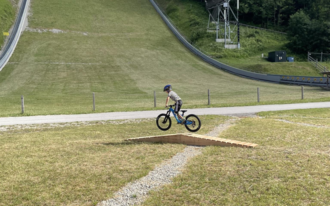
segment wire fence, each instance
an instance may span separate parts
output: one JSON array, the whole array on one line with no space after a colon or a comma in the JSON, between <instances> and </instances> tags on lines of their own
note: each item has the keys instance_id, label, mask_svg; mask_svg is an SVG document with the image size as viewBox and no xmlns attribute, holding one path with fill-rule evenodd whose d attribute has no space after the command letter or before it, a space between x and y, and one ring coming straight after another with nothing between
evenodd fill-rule
<instances>
[{"instance_id":1,"label":"wire fence","mask_svg":"<svg viewBox=\"0 0 330 206\"><path fill-rule=\"evenodd\" d=\"M328 68L320 63L325 62L326 62L330 61L330 54L326 53L316 53L308 52L308 62L309 62L319 70L319 72L329 72ZM320 58L320 62L319 60L318 58Z\"/></svg>"},{"instance_id":2,"label":"wire fence","mask_svg":"<svg viewBox=\"0 0 330 206\"><path fill-rule=\"evenodd\" d=\"M321 53L312 52L308 52L308 56L310 56L316 60L316 61L321 62L330 62L330 53L325 53L321 52Z\"/></svg>"},{"instance_id":3,"label":"wire fence","mask_svg":"<svg viewBox=\"0 0 330 206\"><path fill-rule=\"evenodd\" d=\"M285 35L287 35L287 33L274 30L268 29L267 29L260 27L250 25L241 23L239 23L239 26L245 27L258 30L261 30L274 33ZM230 21L230 24L237 26L237 21ZM209 29L210 31L212 30L216 31L215 27L214 29ZM223 18L222 20L220 20L218 21L224 22Z\"/></svg>"},{"instance_id":4,"label":"wire fence","mask_svg":"<svg viewBox=\"0 0 330 206\"><path fill-rule=\"evenodd\" d=\"M56 100L60 98L54 98L42 100L41 97L36 98L28 95L15 98L16 112L18 112L18 107L20 104L20 113L23 114L27 113L29 114L34 113L39 114L38 110L51 114L55 111L62 114L61 110L65 113L71 110L75 113L82 113L99 111L104 112L115 109L115 110L130 109L134 110L136 106L145 108L146 110L154 108L163 108L167 95L162 92L153 91L146 96L139 98L136 97L138 96L116 99L107 98L106 95L93 92L82 96L71 96L71 98L64 98L60 101ZM242 93L238 95L234 95L230 93L219 93L219 91L210 89L206 90L203 94L199 92L198 94L186 94L180 95L183 99L185 108L194 107L219 107L226 106L249 105L279 102L280 101L293 101L295 102L300 100L326 97L326 94L320 95L315 93L315 90L308 87L301 86L296 88L285 95L281 92L274 92L270 93L268 88L256 87L254 91ZM7 102L12 106L13 102Z\"/></svg>"}]
</instances>

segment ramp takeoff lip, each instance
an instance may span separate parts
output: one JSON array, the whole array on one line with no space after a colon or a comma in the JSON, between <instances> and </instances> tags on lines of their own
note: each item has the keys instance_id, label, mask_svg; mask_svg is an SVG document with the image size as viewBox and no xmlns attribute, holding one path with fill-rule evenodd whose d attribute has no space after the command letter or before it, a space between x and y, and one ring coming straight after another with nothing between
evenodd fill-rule
<instances>
[{"instance_id":1,"label":"ramp takeoff lip","mask_svg":"<svg viewBox=\"0 0 330 206\"><path fill-rule=\"evenodd\" d=\"M187 134L183 133L181 134L171 134L167 135L151 136L145 137L131 138L124 141L143 142L164 143L184 144L188 145L201 146L222 146L250 148L255 148L253 147L259 146L257 144L244 142L220 138L212 137L204 135L192 134L187 133Z\"/></svg>"}]
</instances>

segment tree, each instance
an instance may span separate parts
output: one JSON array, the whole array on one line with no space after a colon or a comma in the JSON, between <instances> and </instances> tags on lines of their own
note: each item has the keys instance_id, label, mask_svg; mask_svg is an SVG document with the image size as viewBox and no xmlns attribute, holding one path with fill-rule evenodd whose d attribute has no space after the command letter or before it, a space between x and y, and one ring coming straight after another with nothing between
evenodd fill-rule
<instances>
[{"instance_id":1,"label":"tree","mask_svg":"<svg viewBox=\"0 0 330 206\"><path fill-rule=\"evenodd\" d=\"M309 37L309 28L311 24L311 21L308 15L306 15L304 11L300 9L296 14L292 15L289 22L288 35L290 42L288 45L292 50L300 53L305 52L309 50L309 46L308 41Z\"/></svg>"},{"instance_id":2,"label":"tree","mask_svg":"<svg viewBox=\"0 0 330 206\"><path fill-rule=\"evenodd\" d=\"M288 33L288 37L290 41L288 47L294 51L300 53L305 53L309 51L318 52L330 52L330 38L329 40L330 32L330 23L317 20L312 20L303 10L299 10L296 14L292 15L289 22Z\"/></svg>"}]
</instances>

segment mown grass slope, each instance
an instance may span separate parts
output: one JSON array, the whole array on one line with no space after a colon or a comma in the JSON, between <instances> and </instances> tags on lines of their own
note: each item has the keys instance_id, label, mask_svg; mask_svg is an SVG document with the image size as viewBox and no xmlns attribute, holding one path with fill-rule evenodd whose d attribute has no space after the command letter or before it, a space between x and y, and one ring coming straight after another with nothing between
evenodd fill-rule
<instances>
[{"instance_id":1,"label":"mown grass slope","mask_svg":"<svg viewBox=\"0 0 330 206\"><path fill-rule=\"evenodd\" d=\"M208 13L205 8L205 2L193 0L183 0L179 1L173 0L156 0L166 14L186 38L197 48L219 61L238 68L259 73L278 74L309 76L320 76L319 72L311 65L307 63L305 56L298 55L290 51L286 46L288 42L287 36L284 34L280 34L262 30L253 29L242 26L240 28L240 32L241 50L236 50L224 49L224 44L215 42L216 34L214 33L207 33L208 17ZM295 63L284 62L280 63L272 63L267 61L268 52L276 51L279 50L283 50L287 51L287 56L294 56L296 61ZM234 25L230 25L234 32L231 33L232 39L236 37L236 30ZM210 24L210 27L214 29L216 28L215 24ZM263 53L265 58L261 58ZM232 21L235 21L232 16Z\"/></svg>"},{"instance_id":2,"label":"mown grass slope","mask_svg":"<svg viewBox=\"0 0 330 206\"><path fill-rule=\"evenodd\" d=\"M34 0L31 6L31 15L29 19L29 27L36 29L61 29L64 33L45 32L41 33L27 31L23 33L17 48L9 63L0 74L0 116L11 116L20 115L20 97L24 94L25 102L25 115L87 113L92 112L92 91L96 96L96 112L139 110L153 109L153 91L156 91L158 109L163 107L166 95L162 91L165 84L172 84L174 89L181 97L184 103L184 108L199 107L207 107L207 90L210 89L212 106L244 105L256 104L256 89L260 87L262 103L283 103L300 102L300 87L264 83L246 79L231 75L215 68L203 62L192 54L180 44L164 24L148 0L137 0L133 1L123 0L68 1ZM328 101L328 93L318 88L305 88L305 101Z\"/></svg>"},{"instance_id":3,"label":"mown grass slope","mask_svg":"<svg viewBox=\"0 0 330 206\"><path fill-rule=\"evenodd\" d=\"M15 11L13 7L13 6L9 0L0 0L0 49L1 51L5 38L5 37L3 34L3 32L9 32L10 27L13 25L15 17Z\"/></svg>"}]
</instances>

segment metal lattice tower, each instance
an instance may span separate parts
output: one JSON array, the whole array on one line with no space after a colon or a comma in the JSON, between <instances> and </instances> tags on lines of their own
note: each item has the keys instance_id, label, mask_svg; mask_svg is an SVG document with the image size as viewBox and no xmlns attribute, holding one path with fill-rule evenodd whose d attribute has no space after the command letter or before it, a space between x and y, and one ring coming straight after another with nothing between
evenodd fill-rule
<instances>
[{"instance_id":1,"label":"metal lattice tower","mask_svg":"<svg viewBox=\"0 0 330 206\"><path fill-rule=\"evenodd\" d=\"M220 42L224 43L225 48L233 49L236 48L240 49L239 28L239 21L238 16L239 4L239 0L237 0L237 16L233 11L230 6L230 0L205 0L206 6L207 11L209 12L208 31L216 31L216 42ZM217 24L215 29L210 28L211 23ZM232 18L235 22L232 28L230 24ZM238 31L235 34L234 31Z\"/></svg>"}]
</instances>

